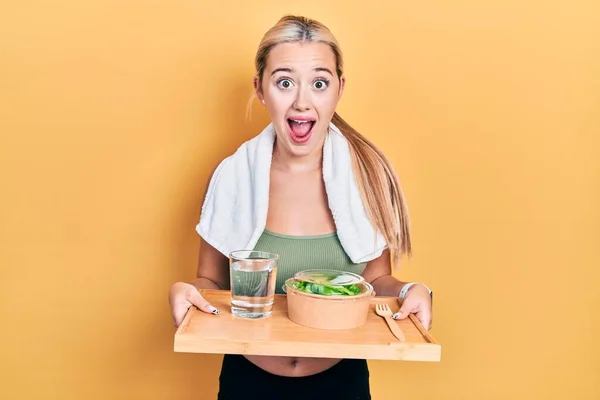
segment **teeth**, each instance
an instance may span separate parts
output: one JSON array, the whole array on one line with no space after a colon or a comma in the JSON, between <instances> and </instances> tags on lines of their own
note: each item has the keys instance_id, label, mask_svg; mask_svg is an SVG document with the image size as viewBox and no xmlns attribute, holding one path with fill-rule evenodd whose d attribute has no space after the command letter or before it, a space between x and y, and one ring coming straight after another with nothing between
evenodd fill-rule
<instances>
[{"instance_id":1,"label":"teeth","mask_svg":"<svg viewBox=\"0 0 600 400\"><path fill-rule=\"evenodd\" d=\"M303 121L293 120L292 118L292 121L298 124L302 124L310 122L311 121Z\"/></svg>"}]
</instances>

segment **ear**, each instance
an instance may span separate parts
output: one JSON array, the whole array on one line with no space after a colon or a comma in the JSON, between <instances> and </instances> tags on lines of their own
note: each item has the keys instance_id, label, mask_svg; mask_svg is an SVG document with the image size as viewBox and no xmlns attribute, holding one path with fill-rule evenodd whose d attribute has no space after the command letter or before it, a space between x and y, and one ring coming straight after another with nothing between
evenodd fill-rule
<instances>
[{"instance_id":1,"label":"ear","mask_svg":"<svg viewBox=\"0 0 600 400\"><path fill-rule=\"evenodd\" d=\"M261 103L265 102L264 101L263 95L262 92L262 88L260 87L258 75L253 78L253 85L256 95Z\"/></svg>"},{"instance_id":2,"label":"ear","mask_svg":"<svg viewBox=\"0 0 600 400\"><path fill-rule=\"evenodd\" d=\"M339 82L340 84L338 94L338 101L341 99L345 86L346 81L345 76L341 76L339 80L341 82Z\"/></svg>"}]
</instances>

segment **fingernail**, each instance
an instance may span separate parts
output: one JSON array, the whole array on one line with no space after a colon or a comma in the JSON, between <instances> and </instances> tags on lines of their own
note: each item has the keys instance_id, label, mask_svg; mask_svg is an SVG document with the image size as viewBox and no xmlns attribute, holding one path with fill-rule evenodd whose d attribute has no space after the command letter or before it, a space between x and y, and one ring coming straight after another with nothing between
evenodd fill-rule
<instances>
[{"instance_id":1,"label":"fingernail","mask_svg":"<svg viewBox=\"0 0 600 400\"><path fill-rule=\"evenodd\" d=\"M391 317L394 319L398 319L399 318L399 314L395 313L397 314L395 314Z\"/></svg>"},{"instance_id":2,"label":"fingernail","mask_svg":"<svg viewBox=\"0 0 600 400\"><path fill-rule=\"evenodd\" d=\"M212 310L211 311L213 314L218 315L220 313L219 310L213 307L211 307Z\"/></svg>"}]
</instances>

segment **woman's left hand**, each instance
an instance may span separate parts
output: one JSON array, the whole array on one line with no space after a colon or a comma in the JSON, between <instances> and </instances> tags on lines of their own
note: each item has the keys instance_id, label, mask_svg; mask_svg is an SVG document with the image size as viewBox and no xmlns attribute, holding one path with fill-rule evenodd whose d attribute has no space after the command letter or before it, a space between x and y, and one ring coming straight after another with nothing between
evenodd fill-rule
<instances>
[{"instance_id":1,"label":"woman's left hand","mask_svg":"<svg viewBox=\"0 0 600 400\"><path fill-rule=\"evenodd\" d=\"M429 291L426 287L420 284L416 284L407 291L400 309L397 313L393 315L393 319L406 319L412 312L418 318L425 329L430 330L432 323L432 303Z\"/></svg>"}]
</instances>

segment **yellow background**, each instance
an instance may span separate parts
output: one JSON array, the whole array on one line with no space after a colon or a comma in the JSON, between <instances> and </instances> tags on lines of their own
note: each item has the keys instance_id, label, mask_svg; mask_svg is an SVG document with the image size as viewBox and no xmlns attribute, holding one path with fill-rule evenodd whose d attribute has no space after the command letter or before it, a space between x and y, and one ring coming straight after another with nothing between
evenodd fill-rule
<instances>
[{"instance_id":1,"label":"yellow background","mask_svg":"<svg viewBox=\"0 0 600 400\"><path fill-rule=\"evenodd\" d=\"M250 94L254 52L264 31L286 12L316 16L333 30L346 53L348 83L339 113L384 150L396 167L408 199L414 230L415 257L397 274L401 279L426 281L435 291L434 334L443 345L442 363L371 362L373 399L600 399L599 249L600 48L599 7L597 1L543 1L383 2L357 3L355 11L347 1L306 1L302 6L280 1L246 2L65 0L56 2L18 1L0 6L0 212L1 268L0 399L213 399L221 357L172 353L173 332L167 300L169 285L194 277L198 240L195 230L206 182L214 165L267 123L265 112L255 104L252 122L245 122L245 105Z\"/></svg>"}]
</instances>

